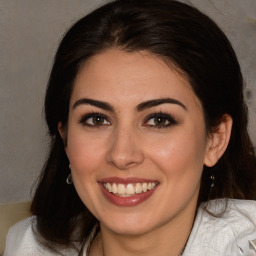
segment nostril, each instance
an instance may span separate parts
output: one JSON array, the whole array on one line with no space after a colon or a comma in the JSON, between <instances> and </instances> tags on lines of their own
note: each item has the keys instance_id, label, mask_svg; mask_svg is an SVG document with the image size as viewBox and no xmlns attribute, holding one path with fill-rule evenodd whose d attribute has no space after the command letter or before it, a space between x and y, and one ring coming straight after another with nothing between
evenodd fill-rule
<instances>
[{"instance_id":1,"label":"nostril","mask_svg":"<svg viewBox=\"0 0 256 256\"><path fill-rule=\"evenodd\" d=\"M119 169L123 170L127 169L132 168L140 164L144 161L144 156L142 152L135 152L134 150L134 152L119 154L112 152L110 152L107 156L107 162L112 165Z\"/></svg>"},{"instance_id":2,"label":"nostril","mask_svg":"<svg viewBox=\"0 0 256 256\"><path fill-rule=\"evenodd\" d=\"M120 158L113 159L111 160L111 164L118 168L119 169L123 170L131 168L136 166L141 162L136 162L130 159L130 160L124 157L120 157Z\"/></svg>"}]
</instances>

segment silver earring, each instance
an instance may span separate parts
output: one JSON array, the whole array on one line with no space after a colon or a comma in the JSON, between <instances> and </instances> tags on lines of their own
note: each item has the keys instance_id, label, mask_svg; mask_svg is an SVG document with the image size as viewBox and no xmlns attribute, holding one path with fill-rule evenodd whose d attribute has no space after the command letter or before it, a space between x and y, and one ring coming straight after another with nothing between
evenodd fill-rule
<instances>
[{"instance_id":1,"label":"silver earring","mask_svg":"<svg viewBox=\"0 0 256 256\"><path fill-rule=\"evenodd\" d=\"M70 173L67 178L66 181L67 184L69 185L73 183L72 178L72 177L71 173Z\"/></svg>"},{"instance_id":2,"label":"silver earring","mask_svg":"<svg viewBox=\"0 0 256 256\"><path fill-rule=\"evenodd\" d=\"M212 174L210 178L212 182L211 187L212 189L215 185L214 180L215 182L215 176L213 175Z\"/></svg>"}]
</instances>

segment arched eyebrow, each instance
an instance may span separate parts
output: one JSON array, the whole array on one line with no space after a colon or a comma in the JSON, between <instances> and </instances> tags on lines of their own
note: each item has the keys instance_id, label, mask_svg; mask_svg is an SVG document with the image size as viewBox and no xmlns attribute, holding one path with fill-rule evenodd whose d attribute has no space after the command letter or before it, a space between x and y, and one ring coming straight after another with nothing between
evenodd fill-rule
<instances>
[{"instance_id":1,"label":"arched eyebrow","mask_svg":"<svg viewBox=\"0 0 256 256\"><path fill-rule=\"evenodd\" d=\"M137 107L137 111L142 111L148 108L154 107L159 105L168 103L171 104L176 104L180 106L185 110L187 111L187 107L181 102L175 99L171 98L162 98L158 99L155 99L147 101L140 103Z\"/></svg>"},{"instance_id":2,"label":"arched eyebrow","mask_svg":"<svg viewBox=\"0 0 256 256\"><path fill-rule=\"evenodd\" d=\"M185 110L187 110L186 106L181 102L175 99L169 98L161 98L159 99L155 99L143 102L138 105L137 105L136 109L139 113L140 112L146 109L157 106L163 104L169 103L170 104L175 104L180 106ZM80 105L86 105L88 104L102 109L111 112L115 112L115 111L114 107L109 104L109 103L102 101L85 98L81 98L83 99L80 99L74 103L72 108L74 109Z\"/></svg>"},{"instance_id":3,"label":"arched eyebrow","mask_svg":"<svg viewBox=\"0 0 256 256\"><path fill-rule=\"evenodd\" d=\"M87 104L98 107L99 108L103 109L110 112L114 112L114 108L108 103L103 101L101 101L85 98L81 98L83 99L80 99L73 104L73 108L74 110L77 106Z\"/></svg>"}]
</instances>

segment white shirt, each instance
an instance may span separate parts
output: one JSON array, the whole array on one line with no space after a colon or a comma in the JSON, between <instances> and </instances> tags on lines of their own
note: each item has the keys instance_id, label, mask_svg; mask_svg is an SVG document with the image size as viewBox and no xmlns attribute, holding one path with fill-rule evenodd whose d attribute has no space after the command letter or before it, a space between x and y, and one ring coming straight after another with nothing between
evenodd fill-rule
<instances>
[{"instance_id":1,"label":"white shirt","mask_svg":"<svg viewBox=\"0 0 256 256\"><path fill-rule=\"evenodd\" d=\"M256 256L256 201L228 199L227 202L227 207L224 213L219 217L213 216L203 209L204 203L199 207L192 231L185 249L183 256ZM35 238L32 231L32 222L36 218L32 216L14 225L9 231L7 238L6 248L4 256L56 256L60 254L54 253L44 248L40 247ZM221 213L225 208L225 204L226 200L222 199L223 200L215 200L208 202L208 210L215 214ZM64 255L73 256L77 256L77 252L73 250L63 250L61 251ZM85 251L83 256L86 256Z\"/></svg>"}]
</instances>

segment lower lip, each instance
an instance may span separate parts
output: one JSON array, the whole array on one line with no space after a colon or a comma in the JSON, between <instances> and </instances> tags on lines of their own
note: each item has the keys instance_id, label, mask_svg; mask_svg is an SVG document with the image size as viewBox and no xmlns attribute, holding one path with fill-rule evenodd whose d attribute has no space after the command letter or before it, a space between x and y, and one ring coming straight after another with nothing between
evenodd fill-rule
<instances>
[{"instance_id":1,"label":"lower lip","mask_svg":"<svg viewBox=\"0 0 256 256\"><path fill-rule=\"evenodd\" d=\"M138 194L133 195L135 196L123 197L117 196L114 194L107 191L104 187L102 183L99 183L101 189L103 193L103 194L108 201L117 206L127 207L130 206L135 206L145 201L154 193L157 186L151 190Z\"/></svg>"}]
</instances>

